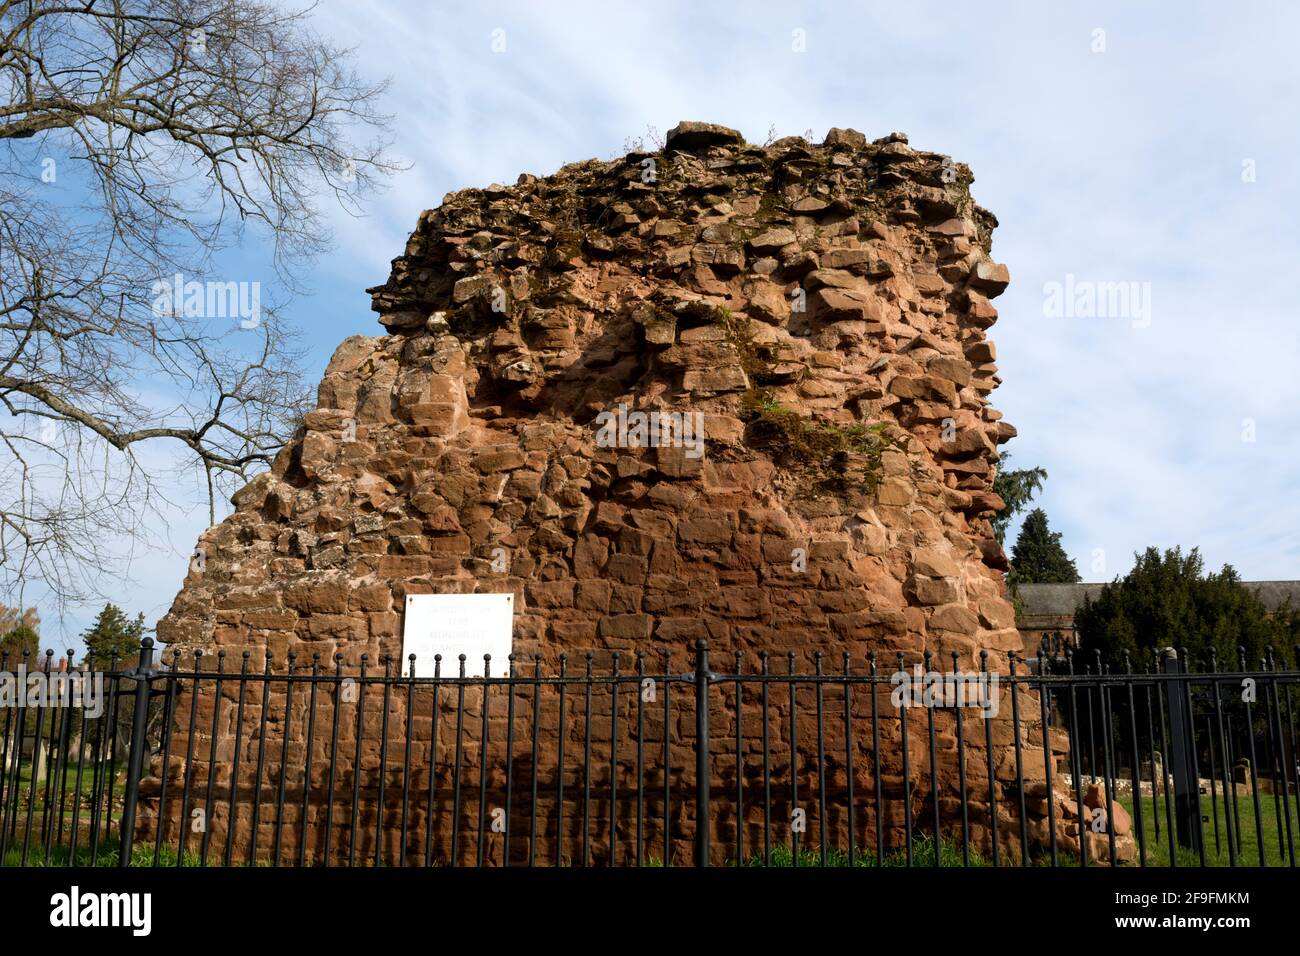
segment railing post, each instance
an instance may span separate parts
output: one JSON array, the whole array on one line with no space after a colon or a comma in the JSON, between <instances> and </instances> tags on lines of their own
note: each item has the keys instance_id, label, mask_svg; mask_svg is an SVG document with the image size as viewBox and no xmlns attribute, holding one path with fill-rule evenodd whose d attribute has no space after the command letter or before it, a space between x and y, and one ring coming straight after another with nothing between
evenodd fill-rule
<instances>
[{"instance_id":1,"label":"railing post","mask_svg":"<svg viewBox=\"0 0 1300 956\"><path fill-rule=\"evenodd\" d=\"M707 641L701 639L696 642L696 657L694 678L696 694L696 806L695 865L699 867L709 867L711 846L709 707L709 683L710 679Z\"/></svg>"},{"instance_id":2,"label":"railing post","mask_svg":"<svg viewBox=\"0 0 1300 956\"><path fill-rule=\"evenodd\" d=\"M118 866L125 867L130 865L140 781L147 744L146 735L149 700L149 680L152 664L154 642L152 638L147 637L142 640L136 675L136 683L130 746L122 816L120 820L120 846Z\"/></svg>"},{"instance_id":3,"label":"railing post","mask_svg":"<svg viewBox=\"0 0 1300 956\"><path fill-rule=\"evenodd\" d=\"M1195 746L1194 731L1182 680L1175 679L1165 682L1166 703L1170 724L1170 751L1169 758L1173 783L1177 843L1196 852L1200 850L1202 834L1198 795L1199 781L1193 767L1191 748ZM1161 668L1166 675L1184 675L1185 667L1174 648L1166 648L1162 651Z\"/></svg>"}]
</instances>

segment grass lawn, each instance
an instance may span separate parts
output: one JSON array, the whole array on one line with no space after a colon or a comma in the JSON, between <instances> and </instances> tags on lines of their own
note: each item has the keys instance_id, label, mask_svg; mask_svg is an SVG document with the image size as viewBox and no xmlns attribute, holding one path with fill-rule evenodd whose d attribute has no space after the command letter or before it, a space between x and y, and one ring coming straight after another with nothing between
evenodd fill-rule
<instances>
[{"instance_id":1,"label":"grass lawn","mask_svg":"<svg viewBox=\"0 0 1300 956\"><path fill-rule=\"evenodd\" d=\"M1260 794L1261 824L1264 837L1266 866L1290 866L1290 858L1286 848L1286 816L1282 799L1269 794ZM1142 807L1146 865L1150 867L1169 866L1170 844L1162 796L1159 805L1159 841L1156 837L1155 805L1151 798L1144 798ZM1226 867L1231 865L1227 839L1226 809L1220 793L1217 803L1220 841L1216 850L1214 822L1208 793L1202 800L1202 813L1209 819L1202 825L1205 838L1205 866ZM1260 866L1253 799L1248 795L1237 799L1241 830L1240 842L1235 847L1235 866ZM854 865L861 867L907 867L906 854L901 848L887 852L878 865L873 848L858 849ZM934 840L928 836L918 836L913 843L913 868L926 868L934 865ZM941 841L939 866L944 867L961 867L963 862L959 840L945 838ZM788 843L773 847L769 866L792 867L793 859ZM798 866L819 868L822 864L820 848L805 846L800 849ZM1176 863L1181 867L1200 867L1200 854L1179 847ZM847 851L828 847L826 866L849 867ZM1300 845L1300 809L1294 796L1291 801L1293 839ZM1020 867L1019 851L1000 855L999 866ZM1078 855L1059 853L1057 867L1079 867ZM991 859L972 850L969 865L973 867L991 867ZM1131 797L1121 797L1117 800L1134 818L1134 836L1136 840L1136 818ZM764 866L761 852L748 857L741 866ZM1050 866L1050 856L1032 859L1032 866ZM1282 813L1282 830L1277 827L1277 814ZM1136 867L1140 863L1136 860L1123 866ZM1279 849L1279 834L1284 845Z\"/></svg>"},{"instance_id":2,"label":"grass lawn","mask_svg":"<svg viewBox=\"0 0 1300 956\"><path fill-rule=\"evenodd\" d=\"M64 793L71 795L77 790L77 765L73 763L66 766L65 770L54 783L48 783L46 778L39 779L36 786L37 801L43 800L47 784L55 794L61 782ZM17 788L24 806L30 792L32 771L30 759L25 758L19 763ZM82 768L81 792L84 798L90 798L93 793L95 778L94 763L87 762ZM124 763L120 760L115 768L116 774L113 790L115 796L120 798L125 792L125 781L126 775ZM110 765L108 759L101 762L101 788L103 784L103 777L107 775ZM57 768L51 763L47 768L48 775L53 775ZM6 790L10 781L6 775L3 781Z\"/></svg>"},{"instance_id":3,"label":"grass lawn","mask_svg":"<svg viewBox=\"0 0 1300 956\"><path fill-rule=\"evenodd\" d=\"M1266 866L1290 866L1286 832L1286 808L1282 797L1260 793L1260 828L1263 834ZM1227 823L1230 808L1225 806L1223 794L1219 792L1213 814L1209 794L1202 795L1201 814L1208 819L1203 824L1206 866L1230 866ZM1169 866L1170 843L1163 794L1158 802L1146 797L1142 801L1143 829L1147 866ZM1234 848L1236 866L1261 866L1253 798L1248 794L1236 797L1236 813L1232 814L1234 821L1240 819L1240 839ZM1292 839L1300 843L1300 809L1294 796L1290 802ZM1200 866L1200 857L1196 852L1179 847L1177 866ZM1134 835L1136 839L1137 824L1131 797L1122 797L1119 801L1134 818ZM1159 815L1160 839L1156 842L1156 811ZM1215 836L1216 817L1219 835L1217 850ZM1282 828L1278 827L1278 813L1281 812ZM1279 849L1279 836L1283 845Z\"/></svg>"},{"instance_id":4,"label":"grass lawn","mask_svg":"<svg viewBox=\"0 0 1300 956\"><path fill-rule=\"evenodd\" d=\"M52 847L47 862L43 845L29 848L27 867L42 867L91 866L91 850L87 847L79 846L73 859L66 847ZM106 846L103 837L94 865L98 867L116 867L120 858L115 828ZM131 867L153 867L153 844L146 846L137 846L133 849ZM178 860L174 849L163 847L159 856L159 867L175 867ZM22 856L20 847L8 849L4 857L3 867L20 867ZM200 866L200 860L197 853L186 852L183 866ZM221 853L209 853L208 865L220 865Z\"/></svg>"}]
</instances>

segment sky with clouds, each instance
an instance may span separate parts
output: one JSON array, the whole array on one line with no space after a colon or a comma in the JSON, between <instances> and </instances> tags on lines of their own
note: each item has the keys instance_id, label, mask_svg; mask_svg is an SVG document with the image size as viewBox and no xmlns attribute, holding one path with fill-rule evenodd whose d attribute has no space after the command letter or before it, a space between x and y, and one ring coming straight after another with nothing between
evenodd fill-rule
<instances>
[{"instance_id":1,"label":"sky with clouds","mask_svg":"<svg viewBox=\"0 0 1300 956\"><path fill-rule=\"evenodd\" d=\"M410 0L320 0L315 28L354 49L363 76L391 79L382 109L393 116L394 153L411 165L368 205L365 218L333 217L335 249L307 277L312 289L289 313L306 335L309 377L317 379L335 345L347 335L380 333L364 289L381 282L420 213L452 190L551 172L567 162L620 155L627 139L692 118L737 127L750 141L849 126L875 138L899 129L917 148L948 154L974 169L974 198L999 218L992 254L1011 269L1012 285L997 302L1002 317L992 330L1003 384L992 399L1021 433L1008 447L1017 466L1042 465L1051 475L1039 500L1086 580L1113 579L1145 546L1200 546L1209 566L1232 562L1246 579L1300 579L1300 454L1300 334L1293 281L1300 272L1300 186L1300 59L1295 54L1300 8L1289 3L578 3L429 3ZM135 560L117 602L154 620L170 605L208 512L198 502L171 512L160 549ZM1051 313L1046 289L1066 284L1132 283L1141 305L1122 315ZM244 249L245 262L258 262L256 241ZM85 623L76 614L63 625L73 633Z\"/></svg>"}]
</instances>

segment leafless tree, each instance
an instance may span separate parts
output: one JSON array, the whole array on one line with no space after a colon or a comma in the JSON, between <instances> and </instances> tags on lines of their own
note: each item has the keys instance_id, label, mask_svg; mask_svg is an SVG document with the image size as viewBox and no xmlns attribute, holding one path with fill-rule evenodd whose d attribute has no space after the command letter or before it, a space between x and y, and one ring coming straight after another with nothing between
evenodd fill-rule
<instances>
[{"instance_id":1,"label":"leafless tree","mask_svg":"<svg viewBox=\"0 0 1300 956\"><path fill-rule=\"evenodd\" d=\"M319 202L321 196L356 214L358 199L395 168L386 154L387 119L374 109L384 84L367 84L354 71L351 51L335 47L312 31L309 11L246 0L0 0L0 594L21 594L24 583L39 579L60 602L104 593L96 569L115 571L139 548L156 541L149 518L185 473L205 483L209 501L267 464L295 428L305 406L294 337L280 315L284 298L299 292L302 268L329 245ZM233 265L248 224L269 238L274 252L262 268ZM180 451L181 471L162 468Z\"/></svg>"}]
</instances>

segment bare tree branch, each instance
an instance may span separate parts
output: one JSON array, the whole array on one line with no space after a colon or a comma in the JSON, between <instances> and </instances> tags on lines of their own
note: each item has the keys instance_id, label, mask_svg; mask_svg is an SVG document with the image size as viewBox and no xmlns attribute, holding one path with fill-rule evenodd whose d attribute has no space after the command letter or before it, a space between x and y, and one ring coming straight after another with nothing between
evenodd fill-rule
<instances>
[{"instance_id":1,"label":"bare tree branch","mask_svg":"<svg viewBox=\"0 0 1300 956\"><path fill-rule=\"evenodd\" d=\"M161 441L180 451L212 501L268 463L296 427L306 406L293 332L285 326L277 298L297 292L300 271L330 243L317 198L325 194L356 215L359 199L394 169L383 140L356 142L357 131L383 135L388 121L373 108L384 87L359 80L349 53L311 32L308 10L286 10L268 2L220 0L87 0L83 3L0 0L0 593L12 593L38 579L63 602L104 594L99 569L110 575L157 536L148 529L169 490L158 452L141 452ZM251 222L273 243L267 289L258 278L221 274L216 265Z\"/></svg>"}]
</instances>

